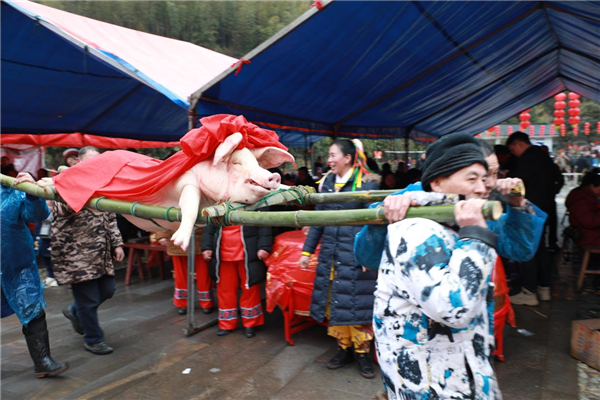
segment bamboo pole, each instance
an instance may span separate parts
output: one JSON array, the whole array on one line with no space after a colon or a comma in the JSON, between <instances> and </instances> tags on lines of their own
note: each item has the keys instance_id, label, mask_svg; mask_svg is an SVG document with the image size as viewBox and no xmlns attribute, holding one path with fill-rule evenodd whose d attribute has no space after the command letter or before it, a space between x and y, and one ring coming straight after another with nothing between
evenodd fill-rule
<instances>
[{"instance_id":1,"label":"bamboo pole","mask_svg":"<svg viewBox=\"0 0 600 400\"><path fill-rule=\"evenodd\" d=\"M383 207L369 209L316 211L264 212L240 210L228 210L223 217L209 218L199 215L195 224L224 225L284 226L298 227L308 226L386 224ZM86 203L86 207L102 211L112 212L134 216L146 219L167 220L173 222L181 222L181 210L174 207L164 207L100 198L92 198ZM425 218L440 222L449 222L454 221L454 205L445 205L441 206L410 207L405 218ZM51 188L42 188L34 184L24 182L17 186L13 185L14 178L0 174L0 180L1 184L42 198L64 202ZM484 207L483 213L486 219L498 219L503 211L499 202L489 200Z\"/></svg>"},{"instance_id":2,"label":"bamboo pole","mask_svg":"<svg viewBox=\"0 0 600 400\"><path fill-rule=\"evenodd\" d=\"M136 216L141 218L148 219L167 220L173 222L181 222L181 210L174 207L163 207L123 201L101 198L92 198L86 203L86 207L100 211L104 211ZM29 194L34 196L65 203L63 199L58 195L53 187L47 187L43 188L31 183L26 182L20 183L17 187L13 183L15 178L0 174L0 182L3 186L12 188ZM206 224L207 219L200 216L197 220L197 224Z\"/></svg>"},{"instance_id":3,"label":"bamboo pole","mask_svg":"<svg viewBox=\"0 0 600 400\"><path fill-rule=\"evenodd\" d=\"M237 210L253 211L263 207L279 205L297 205L301 206L334 203L365 202L375 202L382 201L388 196L399 191L397 190L378 190L347 192L327 193L316 193L315 189L309 186L298 186L292 188L284 189L267 196L258 202L250 205L231 203L232 207ZM203 216L217 217L225 215L228 209L227 204L220 204L205 208L201 211Z\"/></svg>"}]
</instances>

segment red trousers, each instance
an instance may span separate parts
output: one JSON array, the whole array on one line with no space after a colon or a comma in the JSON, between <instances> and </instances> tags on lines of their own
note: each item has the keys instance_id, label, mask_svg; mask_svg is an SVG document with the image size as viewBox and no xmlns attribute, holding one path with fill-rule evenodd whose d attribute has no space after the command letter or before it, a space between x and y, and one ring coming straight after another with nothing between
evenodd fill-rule
<instances>
[{"instance_id":1,"label":"red trousers","mask_svg":"<svg viewBox=\"0 0 600 400\"><path fill-rule=\"evenodd\" d=\"M239 302L241 311L242 323L244 327L256 327L264 324L264 316L262 310L259 285L254 285L247 289L245 286L246 280L245 264L243 260L238 261L220 261L219 281L217 284L217 293L219 310L218 321L220 329L232 330L237 328L238 324L238 293L241 286L242 292Z\"/></svg>"},{"instance_id":2,"label":"red trousers","mask_svg":"<svg viewBox=\"0 0 600 400\"><path fill-rule=\"evenodd\" d=\"M209 268L207 263L201 255L196 255L195 259L196 279L196 288L198 295L201 308L210 308L214 306L212 294L212 281L209 275ZM188 275L187 266L187 256L173 256L174 276L175 281L174 304L177 307L186 307L188 295L187 284Z\"/></svg>"}]
</instances>

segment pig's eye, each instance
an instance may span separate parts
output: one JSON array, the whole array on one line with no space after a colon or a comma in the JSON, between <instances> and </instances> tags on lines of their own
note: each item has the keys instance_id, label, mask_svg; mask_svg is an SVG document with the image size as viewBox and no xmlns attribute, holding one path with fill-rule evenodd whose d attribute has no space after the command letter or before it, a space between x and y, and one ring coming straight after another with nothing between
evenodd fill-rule
<instances>
[{"instance_id":1,"label":"pig's eye","mask_svg":"<svg viewBox=\"0 0 600 400\"><path fill-rule=\"evenodd\" d=\"M234 165L241 165L241 162L237 160L233 160L232 163Z\"/></svg>"}]
</instances>

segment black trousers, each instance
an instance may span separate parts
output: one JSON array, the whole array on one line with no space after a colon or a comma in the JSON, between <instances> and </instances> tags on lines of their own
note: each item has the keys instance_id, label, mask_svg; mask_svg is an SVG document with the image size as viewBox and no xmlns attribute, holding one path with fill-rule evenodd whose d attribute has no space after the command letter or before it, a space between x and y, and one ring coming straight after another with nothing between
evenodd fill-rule
<instances>
[{"instance_id":1,"label":"black trousers","mask_svg":"<svg viewBox=\"0 0 600 400\"><path fill-rule=\"evenodd\" d=\"M553 258L547 248L545 237L549 227L549 223L547 222L544 229L544 234L542 235L538 249L534 257L530 260L521 264L522 281L522 285L527 289L535 293L538 286L549 287L551 282L553 263Z\"/></svg>"},{"instance_id":2,"label":"black trousers","mask_svg":"<svg viewBox=\"0 0 600 400\"><path fill-rule=\"evenodd\" d=\"M79 320L84 332L84 341L89 344L99 343L104 341L104 334L99 324L97 311L99 306L105 301L114 295L116 288L115 280L114 276L105 275L99 278L74 284L72 284L72 292L75 301L71 308L72 314Z\"/></svg>"}]
</instances>

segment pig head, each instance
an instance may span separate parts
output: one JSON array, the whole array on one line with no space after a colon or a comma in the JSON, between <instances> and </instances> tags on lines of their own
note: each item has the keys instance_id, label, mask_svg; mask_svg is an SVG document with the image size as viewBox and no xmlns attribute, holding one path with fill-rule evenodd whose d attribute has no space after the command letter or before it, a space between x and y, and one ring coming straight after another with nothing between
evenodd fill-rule
<instances>
[{"instance_id":1,"label":"pig head","mask_svg":"<svg viewBox=\"0 0 600 400\"><path fill-rule=\"evenodd\" d=\"M276 173L271 173L266 169L278 166L285 162L295 161L293 156L284 150L274 147L255 148L251 150L246 148L236 149L243 138L241 133L235 133L230 135L217 147L214 156L197 164L182 175L175 181L167 185L149 198L141 199L141 202L169 207L174 206L182 209L182 220L179 226L171 224L166 224L166 228L177 229L171 239L177 245L186 250L200 208L226 201L251 204L280 187L281 177ZM144 227L148 222L135 217L125 216L133 223L143 229L156 230L155 226Z\"/></svg>"}]
</instances>

